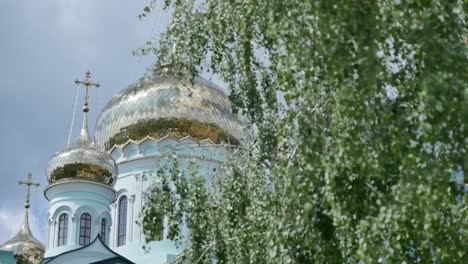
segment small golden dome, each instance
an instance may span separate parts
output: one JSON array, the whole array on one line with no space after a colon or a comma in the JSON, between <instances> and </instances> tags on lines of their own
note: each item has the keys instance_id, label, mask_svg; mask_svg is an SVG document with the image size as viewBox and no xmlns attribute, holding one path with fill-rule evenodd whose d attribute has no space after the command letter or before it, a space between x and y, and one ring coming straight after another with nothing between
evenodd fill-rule
<instances>
[{"instance_id":1,"label":"small golden dome","mask_svg":"<svg viewBox=\"0 0 468 264\"><path fill-rule=\"evenodd\" d=\"M115 184L118 172L118 169L116 164L112 157L107 153L98 149L90 137L88 131L88 114L89 110L87 100L83 111L83 127L80 135L72 146L65 149L51 157L48 163L47 173L47 177L49 184L71 180L73 181L80 180L96 182L113 187Z\"/></svg>"},{"instance_id":2,"label":"small golden dome","mask_svg":"<svg viewBox=\"0 0 468 264\"><path fill-rule=\"evenodd\" d=\"M24 222L18 233L14 237L10 239L0 246L0 250L9 251L14 252L16 258L28 259L41 260L44 254L45 250L44 245L33 236L29 226L29 217L28 208L26 208L25 213L25 217Z\"/></svg>"}]
</instances>

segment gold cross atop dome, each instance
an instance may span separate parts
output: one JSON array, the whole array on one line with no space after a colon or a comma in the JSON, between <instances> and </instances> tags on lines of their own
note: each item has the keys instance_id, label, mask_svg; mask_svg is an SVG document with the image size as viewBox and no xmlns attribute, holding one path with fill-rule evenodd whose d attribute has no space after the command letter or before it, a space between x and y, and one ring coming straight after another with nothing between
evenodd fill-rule
<instances>
[{"instance_id":1,"label":"gold cross atop dome","mask_svg":"<svg viewBox=\"0 0 468 264\"><path fill-rule=\"evenodd\" d=\"M45 250L44 245L34 237L30 229L29 224L30 190L31 186L39 186L39 183L32 182L32 175L33 174L29 173L26 181L19 181L18 183L21 185L26 185L27 189L24 220L23 224L18 232L15 236L8 240L0 246L0 250L5 251L11 251L15 253L15 258L19 258L29 260L34 260L34 264L36 259L40 256L41 259L43 255Z\"/></svg>"},{"instance_id":2,"label":"gold cross atop dome","mask_svg":"<svg viewBox=\"0 0 468 264\"><path fill-rule=\"evenodd\" d=\"M19 181L18 184L21 185L25 185L27 186L27 190L26 199L25 208L29 208L30 206L30 190L31 186L35 186L37 187L41 184L33 182L32 181L32 175L33 174L29 173L26 181Z\"/></svg>"},{"instance_id":3,"label":"gold cross atop dome","mask_svg":"<svg viewBox=\"0 0 468 264\"><path fill-rule=\"evenodd\" d=\"M81 84L85 86L86 95L85 96L85 101L83 111L85 112L89 112L88 103L89 94L88 96L89 87L92 86L96 87L96 88L100 87L100 86L99 82L93 83L95 82L91 82L91 74L89 70L86 73L85 78L83 81L75 80L75 82L78 86L79 85Z\"/></svg>"}]
</instances>

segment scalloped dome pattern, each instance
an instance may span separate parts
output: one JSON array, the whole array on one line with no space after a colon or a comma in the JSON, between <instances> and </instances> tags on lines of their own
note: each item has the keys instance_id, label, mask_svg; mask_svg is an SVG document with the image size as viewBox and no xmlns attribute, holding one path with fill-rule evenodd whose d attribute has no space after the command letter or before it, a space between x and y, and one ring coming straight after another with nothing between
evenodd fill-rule
<instances>
[{"instance_id":1,"label":"scalloped dome pattern","mask_svg":"<svg viewBox=\"0 0 468 264\"><path fill-rule=\"evenodd\" d=\"M228 152L227 153L226 145L216 144L209 139L198 141L189 136L179 139L174 138L169 135L167 135L160 139L155 139L151 137L146 137L140 141L129 140L125 143L120 145L116 145L110 150L110 154L115 161L119 163L138 158L156 156L170 156L174 154L181 156L205 159L223 163Z\"/></svg>"},{"instance_id":2,"label":"scalloped dome pattern","mask_svg":"<svg viewBox=\"0 0 468 264\"><path fill-rule=\"evenodd\" d=\"M213 84L202 78L198 77L192 82L186 78L183 73L173 73L164 69L159 71L150 79L145 79L133 84L113 97L109 103L105 106L97 121L95 136L96 143L99 148L109 150L116 144L112 139L126 131L131 127L143 122L153 122L159 120L177 120L174 122L187 121L193 124L205 126L198 129L203 131L218 130L239 141L243 141L246 136L247 119L232 113L231 104L226 95ZM144 135L138 138L127 137L119 142L124 142L128 139L139 140L151 134L152 130L160 124L156 123L152 127L143 125L143 131ZM198 137L189 131L180 137L190 135L198 140L207 136L203 135Z\"/></svg>"}]
</instances>

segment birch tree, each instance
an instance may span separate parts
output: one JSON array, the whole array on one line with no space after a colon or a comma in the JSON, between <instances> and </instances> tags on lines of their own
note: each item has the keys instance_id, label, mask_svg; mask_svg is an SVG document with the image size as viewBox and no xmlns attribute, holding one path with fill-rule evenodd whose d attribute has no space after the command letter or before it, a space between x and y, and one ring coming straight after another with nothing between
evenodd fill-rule
<instances>
[{"instance_id":1,"label":"birch tree","mask_svg":"<svg viewBox=\"0 0 468 264\"><path fill-rule=\"evenodd\" d=\"M468 38L466 20L468 1L449 1L384 0L371 1L235 0L152 0L142 11L141 18L166 11L172 13L170 25L160 37L150 40L140 51L141 55L155 55L155 66L168 62L190 68L191 73L211 71L227 83L234 111L248 116L256 129L253 142L248 146L249 162L240 167L233 163L224 167L224 175L208 189L201 176L185 177L175 169L161 173L174 188L155 189L144 211L144 232L151 241L164 214L170 219L170 237L190 240L190 245L177 261L185 263L468 263L468 219L467 196L461 187L451 181L453 173L468 166L467 158ZM190 237L180 238L180 221L187 221ZM171 202L182 206L171 207Z\"/></svg>"}]
</instances>

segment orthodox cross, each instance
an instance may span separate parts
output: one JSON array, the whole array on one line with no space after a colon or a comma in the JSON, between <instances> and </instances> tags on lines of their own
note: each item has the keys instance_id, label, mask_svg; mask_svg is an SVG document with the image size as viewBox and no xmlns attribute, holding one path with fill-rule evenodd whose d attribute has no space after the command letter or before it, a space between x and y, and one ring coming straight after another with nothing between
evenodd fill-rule
<instances>
[{"instance_id":1,"label":"orthodox cross","mask_svg":"<svg viewBox=\"0 0 468 264\"><path fill-rule=\"evenodd\" d=\"M19 181L18 184L21 185L25 185L27 186L27 190L26 199L25 208L29 208L30 206L30 188L31 186L35 186L37 187L41 184L33 182L32 181L32 175L33 174L29 173L26 181Z\"/></svg>"},{"instance_id":2,"label":"orthodox cross","mask_svg":"<svg viewBox=\"0 0 468 264\"><path fill-rule=\"evenodd\" d=\"M85 86L86 95L85 96L85 102L84 104L85 106L83 110L86 114L89 110L88 106L88 102L89 94L88 96L89 87L92 86L96 87L97 89L100 85L99 82L94 83L92 82L91 81L91 74L89 70L86 73L84 81L75 80L75 82L78 86L79 85L81 84Z\"/></svg>"}]
</instances>

